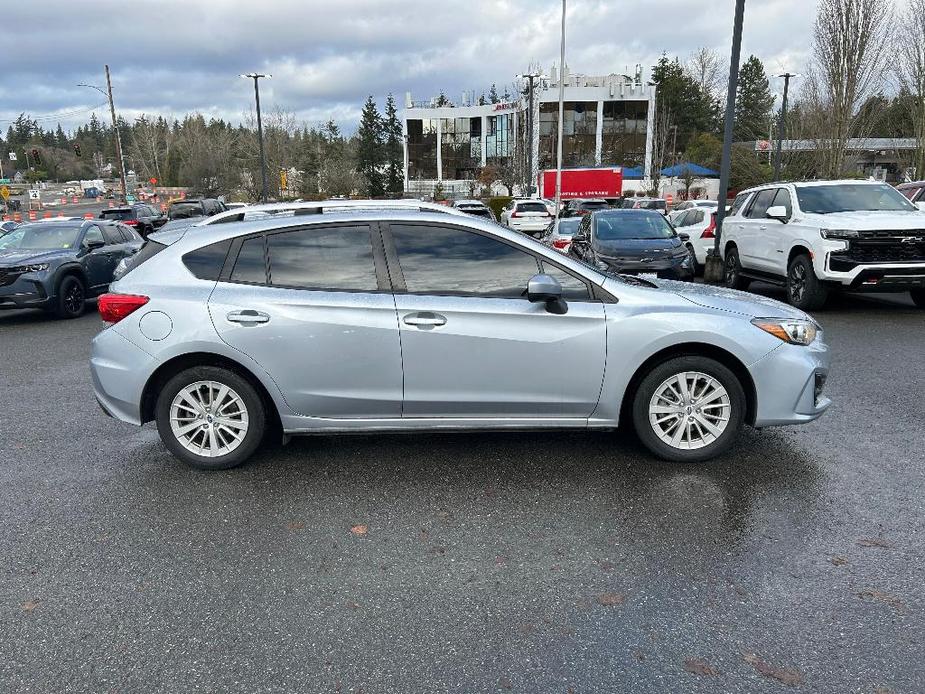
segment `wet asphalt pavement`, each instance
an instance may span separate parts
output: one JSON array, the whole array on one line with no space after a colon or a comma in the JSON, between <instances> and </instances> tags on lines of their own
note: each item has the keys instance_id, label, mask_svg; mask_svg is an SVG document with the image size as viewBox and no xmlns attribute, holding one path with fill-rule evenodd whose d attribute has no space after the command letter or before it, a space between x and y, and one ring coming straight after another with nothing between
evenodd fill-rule
<instances>
[{"instance_id":1,"label":"wet asphalt pavement","mask_svg":"<svg viewBox=\"0 0 925 694\"><path fill-rule=\"evenodd\" d=\"M733 452L710 464L686 466L653 462L629 434L550 433L297 438L288 447L265 451L243 469L211 474L187 470L163 449L151 424L140 430L104 417L92 398L86 364L90 337L102 327L95 313L69 323L26 312L0 314L0 692L925 692L925 407L925 315L904 298L842 298L819 316L835 358L827 389L835 404L821 421L799 428L746 432Z\"/></svg>"}]
</instances>

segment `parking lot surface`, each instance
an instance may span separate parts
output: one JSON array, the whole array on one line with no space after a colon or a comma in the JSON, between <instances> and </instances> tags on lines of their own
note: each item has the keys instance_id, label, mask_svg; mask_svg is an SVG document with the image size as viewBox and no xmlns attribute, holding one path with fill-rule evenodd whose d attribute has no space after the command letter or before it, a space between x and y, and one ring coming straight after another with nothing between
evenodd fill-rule
<instances>
[{"instance_id":1,"label":"parking lot surface","mask_svg":"<svg viewBox=\"0 0 925 694\"><path fill-rule=\"evenodd\" d=\"M824 418L805 427L745 432L738 446L714 463L684 466L654 461L628 433L543 433L307 438L261 453L246 467L222 473L197 473L176 462L162 446L152 425L137 429L107 418L92 399L87 364L90 338L103 326L94 313L66 323L28 312L0 313L0 692L426 692L451 691L590 692L920 692L925 690L925 541L924 314L903 297L844 297L819 315L834 356L827 391L835 403Z\"/></svg>"}]
</instances>

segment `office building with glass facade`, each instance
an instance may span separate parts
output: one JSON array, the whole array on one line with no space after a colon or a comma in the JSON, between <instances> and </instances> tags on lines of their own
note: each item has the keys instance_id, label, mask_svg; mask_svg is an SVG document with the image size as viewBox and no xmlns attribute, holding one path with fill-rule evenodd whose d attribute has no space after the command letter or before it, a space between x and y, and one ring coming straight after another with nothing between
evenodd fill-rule
<instances>
[{"instance_id":1,"label":"office building with glass facade","mask_svg":"<svg viewBox=\"0 0 925 694\"><path fill-rule=\"evenodd\" d=\"M460 105L412 102L410 94L406 95L404 121L405 191L422 192L440 182L444 189L464 188L477 177L480 167L493 163L508 166L533 164L528 180L536 182L539 170L555 168L558 124L558 82L554 69L550 78L535 81L532 134L528 132L529 99L525 95L512 102L480 105L470 103L468 98ZM594 77L566 74L564 89L563 132L563 168L618 166L641 168L647 180L651 171L655 87L641 84L639 79L620 75ZM526 157L528 146L533 157Z\"/></svg>"}]
</instances>

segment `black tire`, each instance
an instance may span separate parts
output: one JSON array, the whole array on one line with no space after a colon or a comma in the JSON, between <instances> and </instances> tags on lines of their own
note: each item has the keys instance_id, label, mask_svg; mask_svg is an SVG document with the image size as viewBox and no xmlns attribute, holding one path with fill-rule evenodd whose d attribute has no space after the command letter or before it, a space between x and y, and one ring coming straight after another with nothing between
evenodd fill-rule
<instances>
[{"instance_id":1,"label":"black tire","mask_svg":"<svg viewBox=\"0 0 925 694\"><path fill-rule=\"evenodd\" d=\"M724 262L724 279L726 287L739 290L743 290L747 289L750 283L749 279L742 276L742 269L737 248L733 246L726 250Z\"/></svg>"},{"instance_id":2,"label":"black tire","mask_svg":"<svg viewBox=\"0 0 925 694\"><path fill-rule=\"evenodd\" d=\"M788 302L799 309L806 311L821 309L825 304L828 298L829 290L821 284L815 275L810 257L803 254L794 257L788 266L786 289Z\"/></svg>"},{"instance_id":3,"label":"black tire","mask_svg":"<svg viewBox=\"0 0 925 694\"><path fill-rule=\"evenodd\" d=\"M158 395L155 412L156 423L161 440L172 454L191 467L202 470L225 470L241 465L255 452L263 439L266 426L266 413L263 401L256 389L246 378L228 369L210 366L199 366L187 369L173 376L164 386ZM213 457L198 455L185 448L172 431L170 417L172 403L180 390L199 381L210 381L230 388L241 398L246 408L248 423L244 438L236 448L224 455Z\"/></svg>"},{"instance_id":4,"label":"black tire","mask_svg":"<svg viewBox=\"0 0 925 694\"><path fill-rule=\"evenodd\" d=\"M732 371L718 361L705 357L693 355L673 358L654 367L643 379L636 390L632 404L632 417L635 430L641 442L657 457L674 462L701 462L722 454L733 444L744 422L746 403L745 394L741 383ZM729 400L729 419L720 436L699 448L687 449L673 446L659 437L655 430L655 426L650 420L650 403L657 389L669 378L685 372L698 372L716 379L725 390ZM683 417L680 426L684 426Z\"/></svg>"},{"instance_id":5,"label":"black tire","mask_svg":"<svg viewBox=\"0 0 925 694\"><path fill-rule=\"evenodd\" d=\"M57 288L54 312L57 317L63 319L72 319L80 317L84 313L87 296L84 284L80 278L74 275L68 275L61 280Z\"/></svg>"},{"instance_id":6,"label":"black tire","mask_svg":"<svg viewBox=\"0 0 925 694\"><path fill-rule=\"evenodd\" d=\"M703 267L699 265L694 248L692 244L688 243L687 247L691 257L691 264L693 277L699 276L703 270Z\"/></svg>"}]
</instances>

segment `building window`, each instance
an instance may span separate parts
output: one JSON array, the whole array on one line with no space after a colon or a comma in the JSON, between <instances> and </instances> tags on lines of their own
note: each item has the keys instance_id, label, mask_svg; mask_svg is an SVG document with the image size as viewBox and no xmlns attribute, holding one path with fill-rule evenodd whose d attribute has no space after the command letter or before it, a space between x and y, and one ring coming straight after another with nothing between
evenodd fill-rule
<instances>
[{"instance_id":1,"label":"building window","mask_svg":"<svg viewBox=\"0 0 925 694\"><path fill-rule=\"evenodd\" d=\"M454 180L464 180L476 178L481 156L480 126L480 119L474 118L441 119L441 143L442 175L443 179ZM473 121L479 121L475 133L473 135ZM473 140L477 142L473 147Z\"/></svg>"},{"instance_id":2,"label":"building window","mask_svg":"<svg viewBox=\"0 0 925 694\"><path fill-rule=\"evenodd\" d=\"M644 165L647 134L648 101L608 101L603 103L602 146L601 162L605 166L622 166L635 167Z\"/></svg>"},{"instance_id":3,"label":"building window","mask_svg":"<svg viewBox=\"0 0 925 694\"><path fill-rule=\"evenodd\" d=\"M407 124L408 174L410 180L426 179L424 180L432 180L437 178L437 123L436 119L408 119Z\"/></svg>"},{"instance_id":4,"label":"building window","mask_svg":"<svg viewBox=\"0 0 925 694\"><path fill-rule=\"evenodd\" d=\"M571 168L595 166L595 159L597 118L597 102L564 102L563 107L563 167ZM540 167L544 169L554 168L556 164L556 148L558 113L558 104L554 102L545 102L540 106L540 132L539 153Z\"/></svg>"},{"instance_id":5,"label":"building window","mask_svg":"<svg viewBox=\"0 0 925 694\"><path fill-rule=\"evenodd\" d=\"M508 113L499 115L487 117L486 158L495 161L508 159L513 156L515 147L514 130L514 113Z\"/></svg>"}]
</instances>

